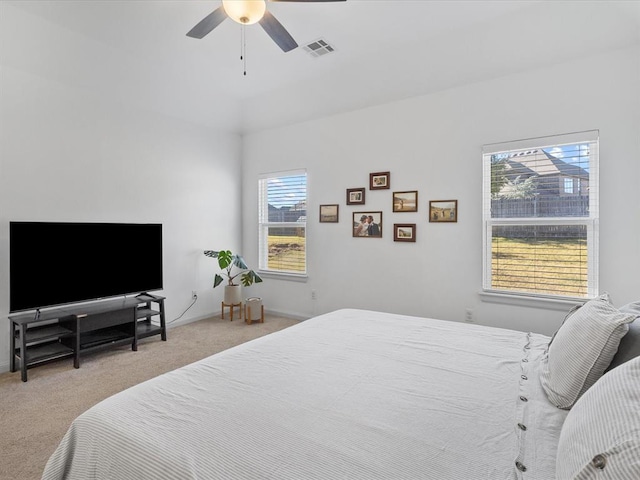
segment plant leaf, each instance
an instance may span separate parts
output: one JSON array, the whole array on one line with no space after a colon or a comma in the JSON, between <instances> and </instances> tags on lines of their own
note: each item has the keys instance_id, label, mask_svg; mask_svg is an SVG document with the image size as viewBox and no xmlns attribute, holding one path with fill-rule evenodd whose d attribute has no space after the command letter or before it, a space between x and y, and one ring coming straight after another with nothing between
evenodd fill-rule
<instances>
[{"instance_id":1,"label":"plant leaf","mask_svg":"<svg viewBox=\"0 0 640 480\"><path fill-rule=\"evenodd\" d=\"M223 278L218 274L216 274L214 278L214 283L213 288L217 287L219 285L223 282Z\"/></svg>"},{"instance_id":2,"label":"plant leaf","mask_svg":"<svg viewBox=\"0 0 640 480\"><path fill-rule=\"evenodd\" d=\"M253 284L254 283L260 283L263 281L259 275L257 274L252 270L250 270L242 275L241 278L242 284L247 287Z\"/></svg>"},{"instance_id":3,"label":"plant leaf","mask_svg":"<svg viewBox=\"0 0 640 480\"><path fill-rule=\"evenodd\" d=\"M242 256L240 255L236 255L235 254L233 264L237 267L244 270L248 269L248 267L245 262Z\"/></svg>"},{"instance_id":4,"label":"plant leaf","mask_svg":"<svg viewBox=\"0 0 640 480\"><path fill-rule=\"evenodd\" d=\"M227 250L223 250L218 252L218 262L221 269L225 269L234 261L234 257L231 251Z\"/></svg>"}]
</instances>

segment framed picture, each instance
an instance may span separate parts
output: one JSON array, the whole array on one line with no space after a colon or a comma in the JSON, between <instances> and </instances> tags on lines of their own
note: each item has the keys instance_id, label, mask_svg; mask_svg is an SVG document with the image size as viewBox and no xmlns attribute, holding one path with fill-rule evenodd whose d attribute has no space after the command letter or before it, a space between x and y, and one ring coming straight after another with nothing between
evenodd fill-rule
<instances>
[{"instance_id":1,"label":"framed picture","mask_svg":"<svg viewBox=\"0 0 640 480\"><path fill-rule=\"evenodd\" d=\"M319 219L320 223L338 223L339 215L339 204L329 204L327 205L320 205L319 215Z\"/></svg>"},{"instance_id":2,"label":"framed picture","mask_svg":"<svg viewBox=\"0 0 640 480\"><path fill-rule=\"evenodd\" d=\"M399 242L416 242L416 224L394 224L394 241Z\"/></svg>"},{"instance_id":3,"label":"framed picture","mask_svg":"<svg viewBox=\"0 0 640 480\"><path fill-rule=\"evenodd\" d=\"M382 211L374 211L370 212L353 212L353 221L352 226L353 237L370 238L382 238Z\"/></svg>"},{"instance_id":4,"label":"framed picture","mask_svg":"<svg viewBox=\"0 0 640 480\"><path fill-rule=\"evenodd\" d=\"M365 203L365 188L353 188L351 189L347 189L346 192L347 199L346 201L347 205L351 205L355 204L364 205Z\"/></svg>"},{"instance_id":5,"label":"framed picture","mask_svg":"<svg viewBox=\"0 0 640 480\"><path fill-rule=\"evenodd\" d=\"M393 192L393 212L418 212L418 191L406 191L404 192Z\"/></svg>"},{"instance_id":6,"label":"framed picture","mask_svg":"<svg viewBox=\"0 0 640 480\"><path fill-rule=\"evenodd\" d=\"M374 173L370 173L370 183L369 190L387 189L391 188L390 187L390 172L378 172Z\"/></svg>"},{"instance_id":7,"label":"framed picture","mask_svg":"<svg viewBox=\"0 0 640 480\"><path fill-rule=\"evenodd\" d=\"M429 222L457 222L458 214L458 204L457 200L438 200L438 201L429 201Z\"/></svg>"}]
</instances>

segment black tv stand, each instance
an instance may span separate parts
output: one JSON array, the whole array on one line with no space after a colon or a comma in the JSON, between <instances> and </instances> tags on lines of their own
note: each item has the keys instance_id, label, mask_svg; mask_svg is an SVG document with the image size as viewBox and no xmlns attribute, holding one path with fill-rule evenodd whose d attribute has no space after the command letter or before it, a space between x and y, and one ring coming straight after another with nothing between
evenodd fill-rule
<instances>
[{"instance_id":1,"label":"black tv stand","mask_svg":"<svg viewBox=\"0 0 640 480\"><path fill-rule=\"evenodd\" d=\"M20 364L22 381L27 381L27 369L59 359L73 357L74 368L79 368L81 355L101 349L122 345L131 344L132 350L137 351L139 339L159 334L164 342L167 338L164 304L165 297L143 293L134 297L104 301L52 309L42 312L13 315L8 317L11 323L10 371L15 373L18 360ZM155 315L159 315L160 325L153 324L151 320Z\"/></svg>"}]
</instances>

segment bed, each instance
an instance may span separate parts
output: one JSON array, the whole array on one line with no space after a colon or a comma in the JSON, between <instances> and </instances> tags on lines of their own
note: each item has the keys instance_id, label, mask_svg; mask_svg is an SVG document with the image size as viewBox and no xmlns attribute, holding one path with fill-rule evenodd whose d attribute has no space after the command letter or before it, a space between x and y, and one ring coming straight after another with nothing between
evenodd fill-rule
<instances>
[{"instance_id":1,"label":"bed","mask_svg":"<svg viewBox=\"0 0 640 480\"><path fill-rule=\"evenodd\" d=\"M549 480L555 478L557 455L563 425L570 412L551 403L540 379L543 362L548 358L549 336L454 322L355 309L345 309L318 316L144 382L103 401L76 418L47 464L42 479L364 479Z\"/></svg>"}]
</instances>

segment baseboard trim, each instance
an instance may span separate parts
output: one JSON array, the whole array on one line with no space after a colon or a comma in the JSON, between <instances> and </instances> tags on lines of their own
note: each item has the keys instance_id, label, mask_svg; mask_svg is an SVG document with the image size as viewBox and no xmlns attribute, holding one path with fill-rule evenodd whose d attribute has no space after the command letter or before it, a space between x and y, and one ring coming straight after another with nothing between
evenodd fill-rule
<instances>
[{"instance_id":1,"label":"baseboard trim","mask_svg":"<svg viewBox=\"0 0 640 480\"><path fill-rule=\"evenodd\" d=\"M4 362L0 363L0 373L10 372L10 363L8 362Z\"/></svg>"},{"instance_id":2,"label":"baseboard trim","mask_svg":"<svg viewBox=\"0 0 640 480\"><path fill-rule=\"evenodd\" d=\"M291 312L287 312L269 309L265 309L265 313L284 317L294 319L294 320L303 321L308 319L312 317L311 316L307 314L307 315Z\"/></svg>"},{"instance_id":3,"label":"baseboard trim","mask_svg":"<svg viewBox=\"0 0 640 480\"><path fill-rule=\"evenodd\" d=\"M202 315L195 317L191 317L182 319L178 319L171 321L167 321L167 329L170 329L179 326L188 324L202 320L210 319L210 318L214 317L219 314L213 313Z\"/></svg>"},{"instance_id":4,"label":"baseboard trim","mask_svg":"<svg viewBox=\"0 0 640 480\"><path fill-rule=\"evenodd\" d=\"M213 313L202 315L200 316L177 320L167 322L167 328L168 330L175 327L185 325L202 320L210 319L214 317L217 317L221 314L218 312L211 312ZM307 315L268 309L265 309L265 313L283 317L289 318L300 321L306 320L312 317Z\"/></svg>"}]
</instances>

